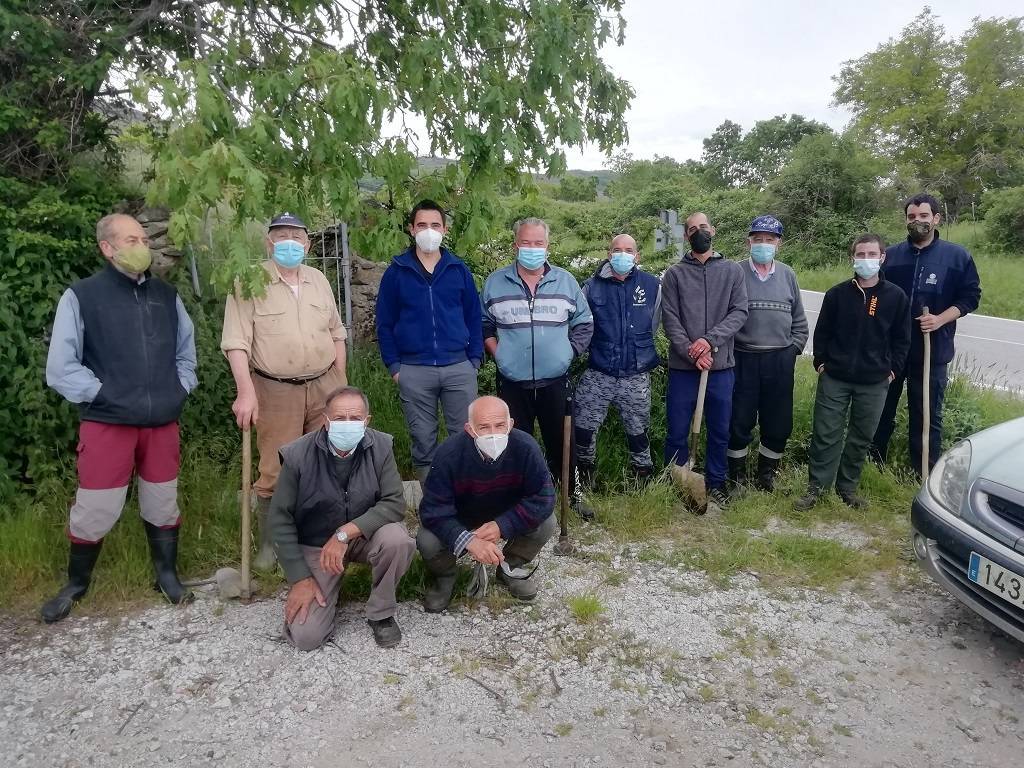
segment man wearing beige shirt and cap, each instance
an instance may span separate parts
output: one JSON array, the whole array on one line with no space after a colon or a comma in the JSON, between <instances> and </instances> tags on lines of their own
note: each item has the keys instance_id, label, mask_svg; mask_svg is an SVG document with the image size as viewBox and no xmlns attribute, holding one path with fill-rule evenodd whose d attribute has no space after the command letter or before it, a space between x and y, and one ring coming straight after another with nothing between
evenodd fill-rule
<instances>
[{"instance_id":1,"label":"man wearing beige shirt and cap","mask_svg":"<svg viewBox=\"0 0 1024 768\"><path fill-rule=\"evenodd\" d=\"M256 426L260 476L255 484L260 534L260 549L254 561L255 568L268 569L276 562L267 518L280 467L279 448L322 426L326 395L347 384L345 342L347 335L339 315L335 295L323 272L302 263L311 246L305 224L295 215L284 212L270 221L266 242L269 259L262 264L270 276L264 296L244 299L238 291L227 297L221 347L228 359L238 392L232 408L240 429Z\"/></svg>"}]
</instances>

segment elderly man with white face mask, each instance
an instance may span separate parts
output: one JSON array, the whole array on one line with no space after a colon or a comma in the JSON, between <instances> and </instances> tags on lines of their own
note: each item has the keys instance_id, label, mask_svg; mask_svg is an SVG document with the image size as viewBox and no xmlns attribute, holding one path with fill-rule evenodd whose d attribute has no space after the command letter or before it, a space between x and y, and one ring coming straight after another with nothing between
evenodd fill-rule
<instances>
[{"instance_id":1,"label":"elderly man with white face mask","mask_svg":"<svg viewBox=\"0 0 1024 768\"><path fill-rule=\"evenodd\" d=\"M533 578L523 578L516 572L536 557L555 530L554 509L555 495L551 477L537 441L525 431L514 429L507 404L497 397L483 396L472 402L464 430L446 439L438 449L424 488L424 496L419 508L421 527L417 536L417 547L435 582L424 597L425 611L435 613L445 610L450 603L457 576L457 559L466 553L478 564L496 566L497 579L517 600L530 601L536 596L537 586Z\"/></svg>"}]
</instances>

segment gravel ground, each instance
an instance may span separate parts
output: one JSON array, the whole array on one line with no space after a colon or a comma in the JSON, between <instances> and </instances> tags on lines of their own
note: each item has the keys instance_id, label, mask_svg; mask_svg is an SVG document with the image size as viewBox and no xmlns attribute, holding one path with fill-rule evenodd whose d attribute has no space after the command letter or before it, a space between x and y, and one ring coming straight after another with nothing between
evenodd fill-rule
<instances>
[{"instance_id":1,"label":"gravel ground","mask_svg":"<svg viewBox=\"0 0 1024 768\"><path fill-rule=\"evenodd\" d=\"M638 558L636 552L591 547L569 558L545 554L540 571L544 588L535 605L510 607L494 598L438 616L425 615L417 603L401 603L398 616L405 636L400 648L378 651L357 604L341 608L335 640L319 652L297 653L277 640L284 593L244 605L205 595L186 608L154 607L122 618L74 617L52 628L14 617L0 619L0 752L3 766L143 766L168 764L234 766L748 766L1019 766L1024 740L1024 647L1002 636L933 587L890 592L885 586L836 593L763 587L752 574L718 590L703 575ZM571 596L597 594L605 613L585 624L568 608Z\"/></svg>"}]
</instances>

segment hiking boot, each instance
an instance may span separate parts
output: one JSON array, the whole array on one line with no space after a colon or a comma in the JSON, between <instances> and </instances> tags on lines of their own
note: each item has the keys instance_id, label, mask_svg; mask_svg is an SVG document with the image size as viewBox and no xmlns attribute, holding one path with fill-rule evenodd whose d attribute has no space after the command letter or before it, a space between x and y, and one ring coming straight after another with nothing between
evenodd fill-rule
<instances>
[{"instance_id":1,"label":"hiking boot","mask_svg":"<svg viewBox=\"0 0 1024 768\"><path fill-rule=\"evenodd\" d=\"M270 498L257 497L257 511L260 542L259 549L253 561L253 567L258 570L270 570L275 566L277 559L273 544L271 529L269 523Z\"/></svg>"},{"instance_id":2,"label":"hiking boot","mask_svg":"<svg viewBox=\"0 0 1024 768\"><path fill-rule=\"evenodd\" d=\"M496 573L496 578L497 582L504 586L515 599L526 602L531 601L536 597L539 588L535 579L531 576L524 578L518 578L506 574L503 568L499 566ZM518 569L509 563L509 568L514 571Z\"/></svg>"},{"instance_id":3,"label":"hiking boot","mask_svg":"<svg viewBox=\"0 0 1024 768\"><path fill-rule=\"evenodd\" d=\"M156 579L154 588L162 593L170 603L179 604L189 602L194 599L193 593L181 584L176 569L179 528L163 529L145 520L144 525L149 543Z\"/></svg>"},{"instance_id":4,"label":"hiking boot","mask_svg":"<svg viewBox=\"0 0 1024 768\"><path fill-rule=\"evenodd\" d=\"M854 509L862 509L869 506L869 502L864 498L851 491L842 491L837 489L837 493L842 501L848 506Z\"/></svg>"},{"instance_id":5,"label":"hiking boot","mask_svg":"<svg viewBox=\"0 0 1024 768\"><path fill-rule=\"evenodd\" d=\"M653 465L642 465L630 464L629 471L632 480L642 486L647 484L653 478L655 471Z\"/></svg>"},{"instance_id":6,"label":"hiking boot","mask_svg":"<svg viewBox=\"0 0 1024 768\"><path fill-rule=\"evenodd\" d=\"M71 543L67 572L68 580L55 597L44 603L39 612L44 622L51 623L60 621L67 617L75 604L85 595L91 582L92 573L102 545L102 540L92 543Z\"/></svg>"},{"instance_id":7,"label":"hiking boot","mask_svg":"<svg viewBox=\"0 0 1024 768\"><path fill-rule=\"evenodd\" d=\"M793 504L793 508L798 511L807 511L814 507L819 501L822 493L819 488L809 487L805 495L796 500Z\"/></svg>"},{"instance_id":8,"label":"hiking boot","mask_svg":"<svg viewBox=\"0 0 1024 768\"><path fill-rule=\"evenodd\" d=\"M720 517L723 513L728 504L729 497L726 493L724 488L719 487L707 488L707 494L706 503L702 514L708 517L715 518Z\"/></svg>"},{"instance_id":9,"label":"hiking boot","mask_svg":"<svg viewBox=\"0 0 1024 768\"><path fill-rule=\"evenodd\" d=\"M372 631L376 644L382 648L391 648L397 646L400 642L402 638L401 630L394 617L389 617L379 620L367 619L367 621Z\"/></svg>"},{"instance_id":10,"label":"hiking boot","mask_svg":"<svg viewBox=\"0 0 1024 768\"><path fill-rule=\"evenodd\" d=\"M582 520L587 521L593 520L595 516L594 510L584 502L581 484L577 481L571 492L570 503L570 508L579 515Z\"/></svg>"},{"instance_id":11,"label":"hiking boot","mask_svg":"<svg viewBox=\"0 0 1024 768\"><path fill-rule=\"evenodd\" d=\"M756 483L756 487L760 490L767 492L773 492L775 481L779 471L780 459L772 458L759 454L758 459Z\"/></svg>"}]
</instances>

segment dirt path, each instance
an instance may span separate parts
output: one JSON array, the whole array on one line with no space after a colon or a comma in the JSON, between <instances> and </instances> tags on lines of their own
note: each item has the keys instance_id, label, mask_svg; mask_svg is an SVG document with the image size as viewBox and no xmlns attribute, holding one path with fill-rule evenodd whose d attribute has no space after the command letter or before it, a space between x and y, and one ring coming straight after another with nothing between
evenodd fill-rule
<instances>
[{"instance_id":1,"label":"dirt path","mask_svg":"<svg viewBox=\"0 0 1024 768\"><path fill-rule=\"evenodd\" d=\"M535 606L506 606L501 598L429 617L415 603L402 603L399 616L406 638L395 651L378 651L356 605L343 608L335 641L320 652L301 654L275 640L282 609L281 595L245 606L205 598L185 609L153 608L123 619L73 618L55 628L4 618L0 680L0 753L8 766L117 766L186 765L251 766L744 766L1007 766L1019 764L1024 738L1024 647L1002 636L933 587L892 593L881 587L836 593L763 587L753 575L737 579L729 590L715 589L704 576L625 553L591 551L589 559L544 556L544 591ZM605 612L582 624L569 609L570 597L595 594Z\"/></svg>"}]
</instances>

